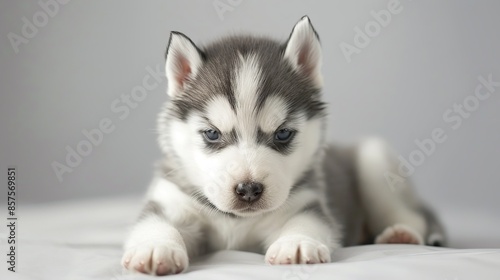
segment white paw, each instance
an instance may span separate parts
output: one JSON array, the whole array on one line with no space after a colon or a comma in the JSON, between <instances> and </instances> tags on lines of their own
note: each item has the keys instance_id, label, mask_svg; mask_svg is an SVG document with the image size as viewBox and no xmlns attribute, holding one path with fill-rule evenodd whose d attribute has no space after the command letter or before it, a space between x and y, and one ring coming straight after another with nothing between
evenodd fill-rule
<instances>
[{"instance_id":1,"label":"white paw","mask_svg":"<svg viewBox=\"0 0 500 280\"><path fill-rule=\"evenodd\" d=\"M327 246L317 240L304 236L289 236L280 238L271 245L267 251L265 258L266 262L273 265L284 264L308 264L325 263L330 262L330 252Z\"/></svg>"},{"instance_id":2,"label":"white paw","mask_svg":"<svg viewBox=\"0 0 500 280\"><path fill-rule=\"evenodd\" d=\"M151 243L130 247L123 255L121 263L127 269L132 272L139 272L147 274L158 275L178 274L184 271L188 266L188 256L185 248L177 243L175 242L162 242L160 243Z\"/></svg>"},{"instance_id":3,"label":"white paw","mask_svg":"<svg viewBox=\"0 0 500 280\"><path fill-rule=\"evenodd\" d=\"M375 242L377 244L388 244L392 243L403 244L412 244L423 245L423 239L421 235L415 230L409 226L402 224L395 224L395 225L388 227L380 234L376 237Z\"/></svg>"}]
</instances>

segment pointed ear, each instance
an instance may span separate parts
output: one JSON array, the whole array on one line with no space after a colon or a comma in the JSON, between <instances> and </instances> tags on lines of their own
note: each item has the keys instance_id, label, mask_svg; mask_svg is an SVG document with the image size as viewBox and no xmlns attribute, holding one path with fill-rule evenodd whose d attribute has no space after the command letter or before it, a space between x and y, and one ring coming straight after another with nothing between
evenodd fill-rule
<instances>
[{"instance_id":1,"label":"pointed ear","mask_svg":"<svg viewBox=\"0 0 500 280\"><path fill-rule=\"evenodd\" d=\"M287 43L284 55L284 58L289 60L289 61L296 70L311 79L318 87L322 86L321 64L322 60L321 49L319 38L311 23L310 19L305 15L294 27Z\"/></svg>"},{"instance_id":2,"label":"pointed ear","mask_svg":"<svg viewBox=\"0 0 500 280\"><path fill-rule=\"evenodd\" d=\"M187 82L188 82L195 77L203 62L203 54L189 38L182 33L173 31L175 32L171 32L170 38L166 54L166 63L165 68L168 81L168 93L170 97L174 97L181 93L185 90Z\"/></svg>"}]
</instances>

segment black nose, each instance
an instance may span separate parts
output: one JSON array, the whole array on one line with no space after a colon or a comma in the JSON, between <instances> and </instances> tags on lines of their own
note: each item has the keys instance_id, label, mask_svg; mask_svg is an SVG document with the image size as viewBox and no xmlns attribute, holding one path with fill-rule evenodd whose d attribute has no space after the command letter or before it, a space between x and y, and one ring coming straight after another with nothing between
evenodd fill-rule
<instances>
[{"instance_id":1,"label":"black nose","mask_svg":"<svg viewBox=\"0 0 500 280\"><path fill-rule=\"evenodd\" d=\"M260 198L263 191L263 186L261 183L255 182L247 182L243 183L239 183L236 187L235 191L237 195L240 200L248 202L252 202L257 200Z\"/></svg>"}]
</instances>

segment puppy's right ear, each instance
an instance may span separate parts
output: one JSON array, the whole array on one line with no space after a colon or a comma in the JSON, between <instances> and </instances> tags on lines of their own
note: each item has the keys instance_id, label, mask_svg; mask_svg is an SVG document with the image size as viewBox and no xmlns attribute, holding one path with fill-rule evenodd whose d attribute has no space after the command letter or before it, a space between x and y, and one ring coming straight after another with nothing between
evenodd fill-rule
<instances>
[{"instance_id":1,"label":"puppy's right ear","mask_svg":"<svg viewBox=\"0 0 500 280\"><path fill-rule=\"evenodd\" d=\"M165 70L168 81L168 95L172 98L182 93L186 88L187 83L195 77L203 62L203 54L187 36L179 32L172 31L171 33L169 42L166 53L166 61Z\"/></svg>"}]
</instances>

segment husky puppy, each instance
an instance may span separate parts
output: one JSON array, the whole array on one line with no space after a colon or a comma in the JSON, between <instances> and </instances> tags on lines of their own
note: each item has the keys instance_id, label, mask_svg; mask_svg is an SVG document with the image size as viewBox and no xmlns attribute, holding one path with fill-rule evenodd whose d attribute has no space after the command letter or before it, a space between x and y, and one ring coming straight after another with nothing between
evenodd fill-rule
<instances>
[{"instance_id":1,"label":"husky puppy","mask_svg":"<svg viewBox=\"0 0 500 280\"><path fill-rule=\"evenodd\" d=\"M166 73L170 100L159 116L159 143L164 156L148 192L143 210L125 243L122 264L127 270L157 275L176 274L187 269L190 258L218 250L244 250L265 254L265 261L270 264L304 264L327 263L338 247L371 243L444 244L443 231L434 216L413 194L409 182L402 180L396 189L387 180L388 171L397 174L398 164L390 149L381 140L369 139L347 149L325 144L325 124L326 106L322 99L321 50L319 38L308 17L303 17L294 27L287 42L282 43L262 37L232 36L200 48L182 33L172 31L166 54Z\"/></svg>"}]
</instances>

